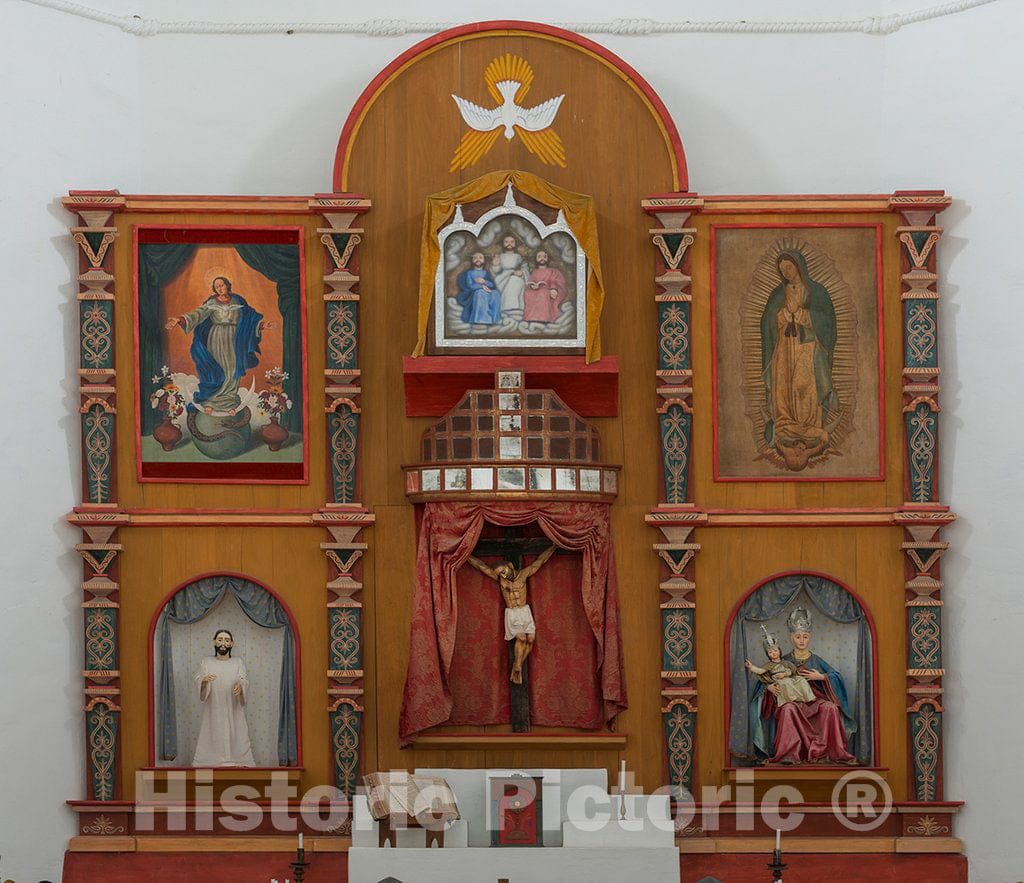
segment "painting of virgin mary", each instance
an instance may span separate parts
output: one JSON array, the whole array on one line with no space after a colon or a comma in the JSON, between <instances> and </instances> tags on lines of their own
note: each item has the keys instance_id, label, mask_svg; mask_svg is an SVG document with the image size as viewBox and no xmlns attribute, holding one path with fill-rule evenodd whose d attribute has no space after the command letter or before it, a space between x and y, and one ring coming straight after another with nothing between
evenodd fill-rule
<instances>
[{"instance_id":1,"label":"painting of virgin mary","mask_svg":"<svg viewBox=\"0 0 1024 883\"><path fill-rule=\"evenodd\" d=\"M194 332L190 353L198 374L199 384L189 408L202 408L209 416L216 410L222 410L233 416L241 404L239 393L240 378L259 364L260 342L263 331L272 328L272 324L248 304L244 298L233 291L230 279L218 275L211 284L213 293L197 308L181 316L169 318L164 326L167 331L179 326L187 333Z\"/></svg>"},{"instance_id":2,"label":"painting of virgin mary","mask_svg":"<svg viewBox=\"0 0 1024 883\"><path fill-rule=\"evenodd\" d=\"M718 481L783 481L880 480L883 476L883 415L882 234L880 225L843 223L838 225L717 225L712 228L713 278L711 296L713 315L714 480Z\"/></svg>"},{"instance_id":3,"label":"painting of virgin mary","mask_svg":"<svg viewBox=\"0 0 1024 883\"><path fill-rule=\"evenodd\" d=\"M138 477L140 481L303 483L309 479L305 407L305 308L302 235L298 227L221 228L140 226L135 237L137 344L136 348Z\"/></svg>"},{"instance_id":4,"label":"painting of virgin mary","mask_svg":"<svg viewBox=\"0 0 1024 883\"><path fill-rule=\"evenodd\" d=\"M810 458L821 453L829 445L828 415L839 411L839 400L833 385L832 371L836 340L836 312L827 288L811 277L804 257L797 249L779 252L776 262L780 281L768 298L760 323L763 379L768 413L764 431L765 443L780 452L789 469L802 470Z\"/></svg>"}]
</instances>

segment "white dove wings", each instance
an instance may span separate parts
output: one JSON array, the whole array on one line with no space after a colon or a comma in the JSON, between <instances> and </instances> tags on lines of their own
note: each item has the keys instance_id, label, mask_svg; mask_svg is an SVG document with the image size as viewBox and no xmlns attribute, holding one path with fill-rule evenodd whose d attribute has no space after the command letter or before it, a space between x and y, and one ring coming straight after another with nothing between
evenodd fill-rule
<instances>
[{"instance_id":1,"label":"white dove wings","mask_svg":"<svg viewBox=\"0 0 1024 883\"><path fill-rule=\"evenodd\" d=\"M502 108L486 109L468 100L452 94L454 100L459 108L462 118L470 128L480 132L488 132L503 125L501 112Z\"/></svg>"},{"instance_id":2,"label":"white dove wings","mask_svg":"<svg viewBox=\"0 0 1024 883\"><path fill-rule=\"evenodd\" d=\"M565 150L557 133L550 128L564 99L564 94L528 108L521 105L533 79L532 69L524 59L508 54L493 60L486 70L484 78L490 95L499 104L488 109L455 94L451 94L464 121L471 128L464 135L452 159L450 171L466 168L474 164L491 149L503 130L506 139L510 141L518 135L529 152L545 163L565 167Z\"/></svg>"},{"instance_id":3,"label":"white dove wings","mask_svg":"<svg viewBox=\"0 0 1024 883\"><path fill-rule=\"evenodd\" d=\"M515 124L529 132L538 132L550 126L553 122L560 106L565 96L561 95L528 109L517 106L514 107L518 112Z\"/></svg>"},{"instance_id":4,"label":"white dove wings","mask_svg":"<svg viewBox=\"0 0 1024 883\"><path fill-rule=\"evenodd\" d=\"M530 108L526 108L510 102L491 109L484 108L468 100L452 94L464 121L475 131L486 132L502 126L506 128L506 138L510 140L514 137L513 126L517 126L529 132L537 132L547 128L551 125L565 96L561 95ZM517 89L520 84L513 84Z\"/></svg>"}]
</instances>

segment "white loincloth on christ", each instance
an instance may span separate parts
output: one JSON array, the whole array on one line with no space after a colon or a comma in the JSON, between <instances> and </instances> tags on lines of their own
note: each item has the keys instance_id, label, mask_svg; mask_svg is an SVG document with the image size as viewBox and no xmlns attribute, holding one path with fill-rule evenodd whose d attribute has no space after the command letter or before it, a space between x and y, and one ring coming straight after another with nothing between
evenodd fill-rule
<instances>
[{"instance_id":1,"label":"white loincloth on christ","mask_svg":"<svg viewBox=\"0 0 1024 883\"><path fill-rule=\"evenodd\" d=\"M505 609L505 640L512 640L519 634L528 634L532 635L536 633L536 627L530 606L526 604L521 607Z\"/></svg>"}]
</instances>

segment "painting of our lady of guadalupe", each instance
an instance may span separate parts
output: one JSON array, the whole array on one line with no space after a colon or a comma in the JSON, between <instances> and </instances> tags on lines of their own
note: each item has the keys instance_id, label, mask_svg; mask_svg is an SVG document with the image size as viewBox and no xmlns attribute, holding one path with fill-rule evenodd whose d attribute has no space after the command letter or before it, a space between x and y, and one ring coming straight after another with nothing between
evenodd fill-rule
<instances>
[{"instance_id":1,"label":"painting of our lady of guadalupe","mask_svg":"<svg viewBox=\"0 0 1024 883\"><path fill-rule=\"evenodd\" d=\"M715 227L715 416L717 480L819 480L833 478L881 478L881 413L879 313L878 227L820 228Z\"/></svg>"},{"instance_id":2,"label":"painting of our lady of guadalupe","mask_svg":"<svg viewBox=\"0 0 1024 883\"><path fill-rule=\"evenodd\" d=\"M199 228L138 228L136 255L137 285L139 480L301 482L307 477L304 414L304 321L301 241L297 230L260 228L211 230Z\"/></svg>"},{"instance_id":3,"label":"painting of our lady of guadalupe","mask_svg":"<svg viewBox=\"0 0 1024 883\"><path fill-rule=\"evenodd\" d=\"M788 468L798 471L828 447L830 439L830 417L842 413L832 379L836 340L836 321L835 308L827 289L811 276L806 259L798 249L779 251L776 260L780 281L773 290L763 310L760 325L762 375L765 391L765 442L781 455Z\"/></svg>"}]
</instances>

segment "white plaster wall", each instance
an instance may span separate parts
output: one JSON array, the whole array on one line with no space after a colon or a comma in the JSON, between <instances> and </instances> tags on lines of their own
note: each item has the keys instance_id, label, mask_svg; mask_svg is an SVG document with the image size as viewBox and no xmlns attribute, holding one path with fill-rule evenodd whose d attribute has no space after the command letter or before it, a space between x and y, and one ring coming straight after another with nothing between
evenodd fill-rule
<instances>
[{"instance_id":1,"label":"white plaster wall","mask_svg":"<svg viewBox=\"0 0 1024 883\"><path fill-rule=\"evenodd\" d=\"M138 65L136 41L118 31L10 0L0 1L0 246L5 286L1 298L6 334L0 353L0 422L3 574L0 578L0 669L4 674L0 688L0 878L24 883L60 879L63 849L77 828L64 800L83 797L81 558L71 548L81 537L62 518L79 500L79 442L77 356L76 252L67 237L68 217L56 199L72 187L138 189L138 90L131 77L115 70L119 58L130 71Z\"/></svg>"},{"instance_id":2,"label":"white plaster wall","mask_svg":"<svg viewBox=\"0 0 1024 883\"><path fill-rule=\"evenodd\" d=\"M73 417L77 339L67 218L54 199L70 187L142 192L299 194L327 190L340 126L365 84L391 59L424 35L378 38L355 36L174 36L141 38L14 0L0 0L0 131L0 197L6 277L18 286L6 300L9 316L24 319L1 351L0 435L10 456L4 459L6 579L0 595L4 632L0 660L6 673L0 721L0 877L24 881L56 878L71 823L61 801L81 795L79 562L69 549L78 538L61 520L78 495L78 427ZM952 18L912 26L893 35L594 37L640 71L663 98L679 127L689 162L691 187L703 193L884 192L894 188L943 187L958 199L942 218L943 366L951 377L943 394L943 495L962 519L948 534L955 547L944 560L948 622L946 748L947 795L969 801L961 826L976 880L1019 879L1024 867L1024 846L1015 831L1018 745L1024 717L1014 674L1024 601L1011 576L1017 565L1016 453L1022 360L1016 306L1022 294L1018 206L1024 180L1018 155L1024 133L1019 43L1024 7L1018 0L1001 0ZM485 17L600 22L623 16L669 20L696 19L860 17L921 8L930 0L783 0L769 4L740 0L661 0L628 6L607 0L525 0L487 15L478 3L456 0L434 7L390 0L359 6L312 0L283 4L269 0L88 0L94 7L164 19L332 20L399 19L463 22ZM23 763L43 756L47 767Z\"/></svg>"},{"instance_id":3,"label":"white plaster wall","mask_svg":"<svg viewBox=\"0 0 1024 883\"><path fill-rule=\"evenodd\" d=\"M623 37L599 36L593 38L624 58L651 82L675 118L687 154L691 186L703 192L860 192L877 186L883 40L859 34L822 37L708 35ZM427 34L374 38L344 35L172 36L146 40L143 64L145 150L142 173L148 192L310 193L329 189L338 134L356 98L383 66ZM160 20L362 21L368 18L461 23L487 18L569 22L606 21L623 16L662 20L764 18L821 19L821 4L815 0L783 0L767 5L744 0L700 0L683 5L673 0L649 0L627 9L613 0L523 0L514 6L481 11L481 4L458 0L432 8L405 0L382 0L364 9L350 10L328 0L306 0L283 7L272 0L222 0L213 6L203 0L149 0L144 14ZM878 12L878 0L829 0L827 16L858 18ZM829 158L842 144L842 163Z\"/></svg>"},{"instance_id":4,"label":"white plaster wall","mask_svg":"<svg viewBox=\"0 0 1024 883\"><path fill-rule=\"evenodd\" d=\"M968 801L957 831L966 842L973 880L1020 880L1024 874L1024 842L1020 835L1020 735L1024 727L1020 681L1013 675L1024 626L1024 598L1019 581L1021 397L1015 386L1024 368L1022 300L1024 293L1019 226L1023 215L1018 197L1024 187L1024 91L1021 87L1020 35L1024 26L1024 4L1000 2L952 20L936 21L892 37L886 43L885 141L881 185L893 188L911 180L921 187L943 187L957 199L940 218L946 230L938 257L942 303L940 364L948 376L941 399L943 409L942 494L960 517L944 537L954 545L943 561L946 678L945 767L947 796ZM930 81L928 71L942 71Z\"/></svg>"}]
</instances>

